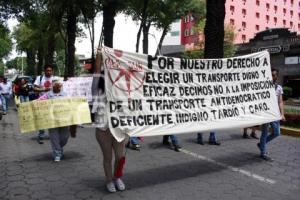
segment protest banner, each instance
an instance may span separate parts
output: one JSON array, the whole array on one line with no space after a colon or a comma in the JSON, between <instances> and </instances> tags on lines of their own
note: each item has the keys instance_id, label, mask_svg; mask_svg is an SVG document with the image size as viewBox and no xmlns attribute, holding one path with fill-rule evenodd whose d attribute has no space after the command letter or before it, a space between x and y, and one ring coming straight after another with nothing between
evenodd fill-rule
<instances>
[{"instance_id":1,"label":"protest banner","mask_svg":"<svg viewBox=\"0 0 300 200\"><path fill-rule=\"evenodd\" d=\"M92 85L93 77L70 77L72 78L68 78L68 80L63 82L63 90L67 95L68 96L86 97L88 99L88 103L92 101Z\"/></svg>"},{"instance_id":2,"label":"protest banner","mask_svg":"<svg viewBox=\"0 0 300 200\"><path fill-rule=\"evenodd\" d=\"M246 127L261 124L281 119L271 73L269 52L265 51L243 56L224 59L191 59L144 55L120 51L104 47L103 53L107 101L107 109L108 121L111 132L118 141L124 140L126 133L130 136L147 136L192 133Z\"/></svg>"},{"instance_id":3,"label":"protest banner","mask_svg":"<svg viewBox=\"0 0 300 200\"><path fill-rule=\"evenodd\" d=\"M65 97L61 98L46 100L39 100L35 101L27 102L20 104L18 109L19 113L19 121L21 132L22 133L58 127L68 126L77 124L90 123L91 121L89 107L86 98L80 97Z\"/></svg>"}]
</instances>

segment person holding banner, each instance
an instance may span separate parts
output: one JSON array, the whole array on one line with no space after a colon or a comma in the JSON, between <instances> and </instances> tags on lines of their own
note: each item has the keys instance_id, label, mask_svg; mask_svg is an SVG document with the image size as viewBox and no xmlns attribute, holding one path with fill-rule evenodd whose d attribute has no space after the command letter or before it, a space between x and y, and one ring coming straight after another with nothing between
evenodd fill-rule
<instances>
[{"instance_id":1,"label":"person holding banner","mask_svg":"<svg viewBox=\"0 0 300 200\"><path fill-rule=\"evenodd\" d=\"M125 144L126 144L125 140L118 142L113 136L110 131L108 127L107 115L104 108L97 111L102 113L97 113L100 118L100 115L103 119L98 120L104 123L101 128L97 128L95 133L97 141L99 144L102 151L103 157L103 166L105 174L106 180L106 189L112 193L117 191L117 189L121 191L125 190L125 185L121 178L123 174L123 169L125 162ZM98 81L98 95L105 97L105 98L100 98L102 104L106 106L106 100L107 102L105 91L105 83L103 74L103 70L100 77ZM98 51L96 59L96 70L97 68L99 73L101 70L101 52ZM112 165L113 151L115 159L114 163L114 169Z\"/></svg>"},{"instance_id":2,"label":"person holding banner","mask_svg":"<svg viewBox=\"0 0 300 200\"><path fill-rule=\"evenodd\" d=\"M264 160L268 161L272 161L273 159L267 155L267 143L268 143L272 140L280 135L280 121L272 121L274 122L267 123L262 125L262 130L261 134L260 141L257 145L260 151L260 157ZM281 120L285 121L284 110L283 100L282 96L283 94L283 90L281 86L277 83L278 75L279 71L277 69L273 69L271 70L272 74L273 82L275 86L275 90L279 108L281 116ZM269 127L273 128L272 129L272 132L269 136L268 133Z\"/></svg>"},{"instance_id":3,"label":"person holding banner","mask_svg":"<svg viewBox=\"0 0 300 200\"><path fill-rule=\"evenodd\" d=\"M53 128L49 129L49 133L50 141L53 153L54 161L58 162L62 159L63 155L63 147L67 144L69 136L69 127L64 126L66 127L61 127ZM62 85L57 79L53 79L52 83L53 87L52 91L50 91L46 93L39 98L39 100L53 99L60 98L66 96L66 94L65 93L61 91Z\"/></svg>"},{"instance_id":4,"label":"person holding banner","mask_svg":"<svg viewBox=\"0 0 300 200\"><path fill-rule=\"evenodd\" d=\"M211 145L221 145L221 143L217 141L215 132L210 132L209 141L208 143ZM203 138L203 137L202 133L198 133L197 136L197 143L203 145L204 145Z\"/></svg>"},{"instance_id":5,"label":"person holding banner","mask_svg":"<svg viewBox=\"0 0 300 200\"><path fill-rule=\"evenodd\" d=\"M46 64L44 68L44 75L38 76L36 79L34 83L34 91L39 94L38 95L39 97L45 94L45 92L47 92L51 90L52 81L53 77L53 66L48 64ZM45 136L45 130L39 130L38 135L38 142L39 144L43 144L43 140Z\"/></svg>"}]
</instances>

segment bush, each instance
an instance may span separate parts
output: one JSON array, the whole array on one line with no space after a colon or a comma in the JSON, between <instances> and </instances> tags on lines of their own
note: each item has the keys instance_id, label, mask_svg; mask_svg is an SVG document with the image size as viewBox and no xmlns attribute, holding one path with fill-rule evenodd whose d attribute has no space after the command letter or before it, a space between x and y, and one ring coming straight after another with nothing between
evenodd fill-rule
<instances>
[{"instance_id":1,"label":"bush","mask_svg":"<svg viewBox=\"0 0 300 200\"><path fill-rule=\"evenodd\" d=\"M284 100L286 100L291 97L293 93L293 89L290 87L285 86L284 88L283 86L283 96Z\"/></svg>"}]
</instances>

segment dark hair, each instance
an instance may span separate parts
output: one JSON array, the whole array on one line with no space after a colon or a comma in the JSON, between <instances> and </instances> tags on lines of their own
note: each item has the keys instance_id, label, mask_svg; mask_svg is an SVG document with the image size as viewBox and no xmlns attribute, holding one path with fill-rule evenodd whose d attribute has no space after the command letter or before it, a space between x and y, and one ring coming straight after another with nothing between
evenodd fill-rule
<instances>
[{"instance_id":1,"label":"dark hair","mask_svg":"<svg viewBox=\"0 0 300 200\"><path fill-rule=\"evenodd\" d=\"M277 73L279 73L279 70L274 68L271 68L271 72L275 72L274 71Z\"/></svg>"},{"instance_id":2,"label":"dark hair","mask_svg":"<svg viewBox=\"0 0 300 200\"><path fill-rule=\"evenodd\" d=\"M53 71L54 67L52 64L45 64L44 69L45 71L47 68L51 68Z\"/></svg>"}]
</instances>

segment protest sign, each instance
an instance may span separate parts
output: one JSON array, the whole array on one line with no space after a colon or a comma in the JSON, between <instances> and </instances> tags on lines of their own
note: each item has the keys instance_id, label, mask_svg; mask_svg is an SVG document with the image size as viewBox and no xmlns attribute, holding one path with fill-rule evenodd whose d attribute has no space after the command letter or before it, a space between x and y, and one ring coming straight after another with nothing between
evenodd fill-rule
<instances>
[{"instance_id":1,"label":"protest sign","mask_svg":"<svg viewBox=\"0 0 300 200\"><path fill-rule=\"evenodd\" d=\"M68 78L68 80L63 82L63 90L67 95L68 96L86 97L90 103L92 100L92 85L93 77L70 77L72 78Z\"/></svg>"},{"instance_id":2,"label":"protest sign","mask_svg":"<svg viewBox=\"0 0 300 200\"><path fill-rule=\"evenodd\" d=\"M103 52L107 101L107 111L109 126L112 133L118 141L124 140L126 133L130 136L147 136L192 133L224 129L239 128L256 125L281 119L271 74L269 53L266 51L243 56L225 59L191 59L144 55L116 50L104 47Z\"/></svg>"},{"instance_id":3,"label":"protest sign","mask_svg":"<svg viewBox=\"0 0 300 200\"><path fill-rule=\"evenodd\" d=\"M78 124L89 123L91 122L89 107L86 98L80 97L65 97L61 98L46 100L39 100L35 101L27 102L20 104L18 109L19 113L19 121L20 125L21 133L24 133L39 130L72 125Z\"/></svg>"}]
</instances>

